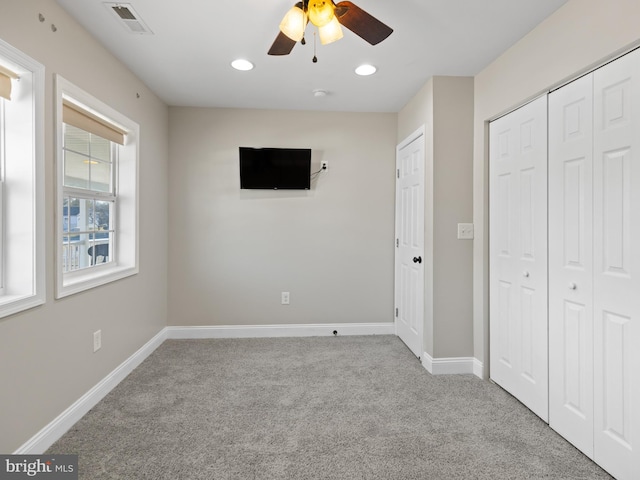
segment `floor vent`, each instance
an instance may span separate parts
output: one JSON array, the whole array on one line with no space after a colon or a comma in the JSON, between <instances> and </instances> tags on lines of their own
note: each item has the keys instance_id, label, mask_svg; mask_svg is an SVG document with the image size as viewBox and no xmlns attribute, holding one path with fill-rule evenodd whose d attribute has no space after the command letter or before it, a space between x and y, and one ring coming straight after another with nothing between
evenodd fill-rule
<instances>
[{"instance_id":1,"label":"floor vent","mask_svg":"<svg viewBox=\"0 0 640 480\"><path fill-rule=\"evenodd\" d=\"M109 3L105 2L104 4L116 17L128 32L136 34L154 34L135 11L131 4L123 3Z\"/></svg>"}]
</instances>

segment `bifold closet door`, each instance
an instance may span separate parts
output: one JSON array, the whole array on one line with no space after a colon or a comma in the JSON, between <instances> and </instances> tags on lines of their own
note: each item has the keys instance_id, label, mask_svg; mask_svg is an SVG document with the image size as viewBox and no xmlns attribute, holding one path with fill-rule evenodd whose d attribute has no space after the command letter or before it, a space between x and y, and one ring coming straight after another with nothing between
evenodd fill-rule
<instances>
[{"instance_id":1,"label":"bifold closet door","mask_svg":"<svg viewBox=\"0 0 640 480\"><path fill-rule=\"evenodd\" d=\"M539 98L490 124L490 364L490 377L546 421L548 417L547 271L547 270L547 96Z\"/></svg>"},{"instance_id":2,"label":"bifold closet door","mask_svg":"<svg viewBox=\"0 0 640 480\"><path fill-rule=\"evenodd\" d=\"M593 314L594 318L594 459L618 479L640 479L640 50L636 50L594 72L594 198L593 222L594 274Z\"/></svg>"},{"instance_id":3,"label":"bifold closet door","mask_svg":"<svg viewBox=\"0 0 640 480\"><path fill-rule=\"evenodd\" d=\"M549 424L619 480L640 478L640 51L635 51L579 79L549 95Z\"/></svg>"},{"instance_id":4,"label":"bifold closet door","mask_svg":"<svg viewBox=\"0 0 640 480\"><path fill-rule=\"evenodd\" d=\"M593 201L592 169L593 155L593 75L589 74L549 94L549 194L549 425L587 455L593 459L593 297L593 227L592 223Z\"/></svg>"}]
</instances>

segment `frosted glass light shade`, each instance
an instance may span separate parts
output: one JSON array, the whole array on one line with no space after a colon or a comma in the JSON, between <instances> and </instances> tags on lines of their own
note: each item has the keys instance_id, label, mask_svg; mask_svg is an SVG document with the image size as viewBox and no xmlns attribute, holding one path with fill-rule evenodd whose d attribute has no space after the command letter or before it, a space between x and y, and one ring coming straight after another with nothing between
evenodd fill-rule
<instances>
[{"instance_id":1,"label":"frosted glass light shade","mask_svg":"<svg viewBox=\"0 0 640 480\"><path fill-rule=\"evenodd\" d=\"M329 0L310 0L308 6L308 12L311 23L318 27L322 27L330 23L335 17L333 3Z\"/></svg>"},{"instance_id":2,"label":"frosted glass light shade","mask_svg":"<svg viewBox=\"0 0 640 480\"><path fill-rule=\"evenodd\" d=\"M305 12L300 8L294 5L287 13L280 24L280 31L292 40L298 42L302 40L306 24Z\"/></svg>"},{"instance_id":3,"label":"frosted glass light shade","mask_svg":"<svg viewBox=\"0 0 640 480\"><path fill-rule=\"evenodd\" d=\"M322 45L325 45L331 43L340 39L344 36L339 22L335 16L330 22L324 26L318 28L319 36Z\"/></svg>"}]
</instances>

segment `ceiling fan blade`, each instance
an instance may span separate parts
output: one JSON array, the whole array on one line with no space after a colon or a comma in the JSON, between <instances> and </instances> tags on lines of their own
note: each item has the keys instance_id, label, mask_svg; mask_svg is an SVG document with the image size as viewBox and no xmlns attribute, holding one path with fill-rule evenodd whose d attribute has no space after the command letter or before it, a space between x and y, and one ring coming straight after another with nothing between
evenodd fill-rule
<instances>
[{"instance_id":1,"label":"ceiling fan blade","mask_svg":"<svg viewBox=\"0 0 640 480\"><path fill-rule=\"evenodd\" d=\"M376 45L388 37L394 31L392 29L348 0L337 3L335 12L338 19L341 24L371 44Z\"/></svg>"},{"instance_id":2,"label":"ceiling fan blade","mask_svg":"<svg viewBox=\"0 0 640 480\"><path fill-rule=\"evenodd\" d=\"M268 52L269 55L286 55L290 54L290 53L297 42L291 39L280 31Z\"/></svg>"}]
</instances>

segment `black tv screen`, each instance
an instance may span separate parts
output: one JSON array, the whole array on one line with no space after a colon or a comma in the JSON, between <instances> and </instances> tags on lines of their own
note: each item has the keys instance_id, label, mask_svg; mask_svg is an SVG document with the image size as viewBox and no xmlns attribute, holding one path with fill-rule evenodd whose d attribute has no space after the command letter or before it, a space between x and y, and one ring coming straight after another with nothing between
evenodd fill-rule
<instances>
[{"instance_id":1,"label":"black tv screen","mask_svg":"<svg viewBox=\"0 0 640 480\"><path fill-rule=\"evenodd\" d=\"M239 147L240 169L240 183L241 189L310 189L311 164L311 149L277 148L261 148Z\"/></svg>"}]
</instances>

